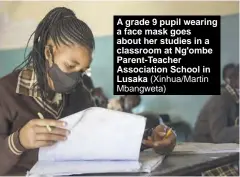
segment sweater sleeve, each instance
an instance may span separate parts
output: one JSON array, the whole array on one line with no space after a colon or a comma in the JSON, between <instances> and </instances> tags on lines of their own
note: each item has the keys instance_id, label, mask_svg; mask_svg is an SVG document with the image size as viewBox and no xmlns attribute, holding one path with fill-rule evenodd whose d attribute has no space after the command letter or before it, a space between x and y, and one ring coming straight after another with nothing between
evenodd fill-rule
<instances>
[{"instance_id":1,"label":"sweater sleeve","mask_svg":"<svg viewBox=\"0 0 240 177\"><path fill-rule=\"evenodd\" d=\"M212 113L210 117L209 118L210 129L212 138L215 144L216 143L233 143L238 141L239 137L239 126L228 126L228 114L229 106L228 104L223 101L225 100L218 99L212 106Z\"/></svg>"},{"instance_id":2,"label":"sweater sleeve","mask_svg":"<svg viewBox=\"0 0 240 177\"><path fill-rule=\"evenodd\" d=\"M10 115L9 110L3 102L4 101L0 101L0 176L3 175L4 175L10 171L18 161L24 149L21 145L19 139L19 133L18 131L11 133L10 134L11 123L11 119Z\"/></svg>"}]
</instances>

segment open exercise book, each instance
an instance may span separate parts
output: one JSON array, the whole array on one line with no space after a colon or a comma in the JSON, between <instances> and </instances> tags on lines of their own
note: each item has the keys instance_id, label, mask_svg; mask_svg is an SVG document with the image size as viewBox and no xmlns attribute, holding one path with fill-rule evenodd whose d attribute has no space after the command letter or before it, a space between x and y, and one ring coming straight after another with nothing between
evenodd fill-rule
<instances>
[{"instance_id":1,"label":"open exercise book","mask_svg":"<svg viewBox=\"0 0 240 177\"><path fill-rule=\"evenodd\" d=\"M146 122L145 118L141 116L122 112L114 111L102 108L93 107L61 119L68 123L68 129L72 131L67 140L63 142L59 142L53 146L49 147L39 148L39 154L38 161L28 173L29 176L34 175L48 175L52 176L59 175L84 174L99 173L113 173L150 172L155 166L163 161L164 157L147 151L140 154L140 149Z\"/></svg>"}]
</instances>

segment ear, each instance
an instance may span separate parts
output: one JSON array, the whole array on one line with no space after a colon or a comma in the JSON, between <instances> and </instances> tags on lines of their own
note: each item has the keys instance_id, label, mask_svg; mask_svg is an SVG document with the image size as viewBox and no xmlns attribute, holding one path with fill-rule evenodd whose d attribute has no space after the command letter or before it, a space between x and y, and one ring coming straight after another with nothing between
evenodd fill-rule
<instances>
[{"instance_id":1,"label":"ear","mask_svg":"<svg viewBox=\"0 0 240 177\"><path fill-rule=\"evenodd\" d=\"M50 50L50 46L45 46L44 53L46 59L49 63L49 64L51 67L53 63L52 59L52 55Z\"/></svg>"}]
</instances>

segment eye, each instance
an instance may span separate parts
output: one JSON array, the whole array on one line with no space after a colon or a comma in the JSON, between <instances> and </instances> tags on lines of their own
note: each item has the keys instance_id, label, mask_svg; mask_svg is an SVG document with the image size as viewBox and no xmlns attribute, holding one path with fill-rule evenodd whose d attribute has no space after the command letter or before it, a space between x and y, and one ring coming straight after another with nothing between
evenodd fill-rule
<instances>
[{"instance_id":1,"label":"eye","mask_svg":"<svg viewBox=\"0 0 240 177\"><path fill-rule=\"evenodd\" d=\"M76 67L73 65L71 65L67 63L65 63L65 66L70 69L72 69Z\"/></svg>"}]
</instances>

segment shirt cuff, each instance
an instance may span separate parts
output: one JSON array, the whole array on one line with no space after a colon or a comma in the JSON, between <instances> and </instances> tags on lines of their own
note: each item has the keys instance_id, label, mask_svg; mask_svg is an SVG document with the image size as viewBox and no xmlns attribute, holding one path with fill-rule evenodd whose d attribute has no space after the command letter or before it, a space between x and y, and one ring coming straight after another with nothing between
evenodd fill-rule
<instances>
[{"instance_id":1,"label":"shirt cuff","mask_svg":"<svg viewBox=\"0 0 240 177\"><path fill-rule=\"evenodd\" d=\"M25 149L21 144L19 138L19 131L17 131L8 136L8 144L9 148L13 154L17 155L18 156L22 154L25 150Z\"/></svg>"},{"instance_id":2,"label":"shirt cuff","mask_svg":"<svg viewBox=\"0 0 240 177\"><path fill-rule=\"evenodd\" d=\"M145 129L143 139L147 139L150 135L151 138L152 134L152 133L154 129L154 128L148 128L150 129Z\"/></svg>"}]
</instances>

